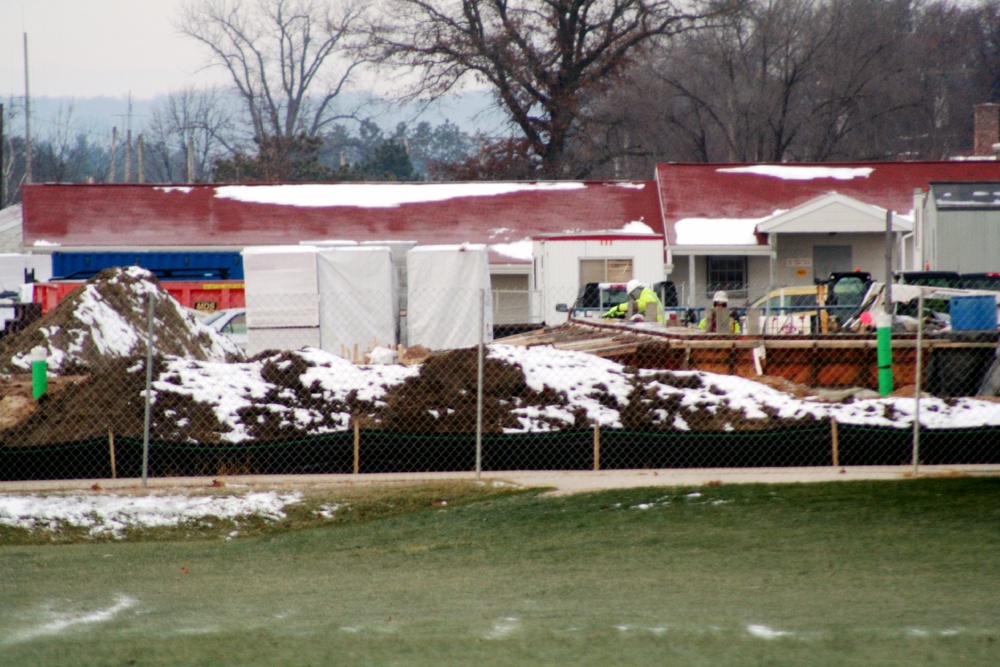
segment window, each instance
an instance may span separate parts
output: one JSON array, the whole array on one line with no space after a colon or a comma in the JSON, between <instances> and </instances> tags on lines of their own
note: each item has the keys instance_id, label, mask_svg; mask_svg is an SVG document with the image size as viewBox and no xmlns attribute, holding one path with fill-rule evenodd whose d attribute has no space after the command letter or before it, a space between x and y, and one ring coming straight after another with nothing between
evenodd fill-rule
<instances>
[{"instance_id":1,"label":"window","mask_svg":"<svg viewBox=\"0 0 1000 667\"><path fill-rule=\"evenodd\" d=\"M735 298L746 298L747 282L747 258L743 256L707 256L707 299L711 297L716 291L726 291L731 301Z\"/></svg>"},{"instance_id":2,"label":"window","mask_svg":"<svg viewBox=\"0 0 1000 667\"><path fill-rule=\"evenodd\" d=\"M633 278L632 259L580 259L580 284L614 282L627 282Z\"/></svg>"},{"instance_id":3,"label":"window","mask_svg":"<svg viewBox=\"0 0 1000 667\"><path fill-rule=\"evenodd\" d=\"M247 334L246 314L237 315L222 328L223 333L236 334Z\"/></svg>"}]
</instances>

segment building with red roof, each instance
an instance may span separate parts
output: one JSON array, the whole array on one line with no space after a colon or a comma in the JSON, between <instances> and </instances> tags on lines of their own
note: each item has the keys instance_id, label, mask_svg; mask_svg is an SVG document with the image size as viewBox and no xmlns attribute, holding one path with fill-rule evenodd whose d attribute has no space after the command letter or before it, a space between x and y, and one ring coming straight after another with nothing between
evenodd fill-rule
<instances>
[{"instance_id":1,"label":"building with red roof","mask_svg":"<svg viewBox=\"0 0 1000 667\"><path fill-rule=\"evenodd\" d=\"M615 245L623 233L656 235L664 239L664 276L635 276L647 281L668 276L676 284L683 306L704 306L716 289L729 289L734 305L763 293L771 286L808 285L834 271L861 269L881 278L886 272L886 225L891 213L891 242L894 270L921 268L936 261L935 246L923 225L924 212L933 207L933 235L947 234L949 212L928 199L933 183L1000 183L1000 162L985 159L960 161L796 164L660 164L652 181L469 182L465 183L203 184L189 185L107 184L31 184L23 186L23 248L29 252L241 250L245 247L342 240L364 242L408 241L423 245L488 244L494 290L526 295L516 299L516 318L540 318L530 302L543 272L532 252L533 240L579 235L600 240L592 245L566 244L609 261L628 260L625 246ZM574 290L585 272L566 269L564 283ZM575 258L580 267L588 256Z\"/></svg>"},{"instance_id":2,"label":"building with red roof","mask_svg":"<svg viewBox=\"0 0 1000 667\"><path fill-rule=\"evenodd\" d=\"M863 270L881 279L886 273L886 224L891 212L893 270L915 270L934 262L922 237L924 211L931 205L926 196L934 183L1000 183L1000 162L993 160L960 161L792 164L660 164L656 172L668 249L668 268L686 304L703 305L716 290L727 290L734 305L766 292L769 286L808 285L834 271Z\"/></svg>"},{"instance_id":3,"label":"building with red roof","mask_svg":"<svg viewBox=\"0 0 1000 667\"><path fill-rule=\"evenodd\" d=\"M356 243L411 242L421 245L485 244L489 247L491 275L497 303L512 303L510 315L502 320L529 318L529 295L536 290L531 251L533 236L606 233L610 239L623 230L662 236L663 231L657 189L652 181L561 181L539 182L246 184L149 185L141 184L30 184L22 187L24 250L36 253L81 253L101 251L240 251L248 247L345 240ZM572 289L567 299L576 293L577 274L565 278Z\"/></svg>"}]
</instances>

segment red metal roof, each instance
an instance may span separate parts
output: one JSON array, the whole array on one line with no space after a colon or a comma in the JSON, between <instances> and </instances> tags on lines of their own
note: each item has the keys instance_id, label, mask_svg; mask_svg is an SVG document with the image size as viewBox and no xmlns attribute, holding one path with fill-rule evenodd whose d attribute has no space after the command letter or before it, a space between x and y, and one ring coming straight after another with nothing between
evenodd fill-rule
<instances>
[{"instance_id":1,"label":"red metal roof","mask_svg":"<svg viewBox=\"0 0 1000 667\"><path fill-rule=\"evenodd\" d=\"M211 185L176 186L124 184L35 184L22 187L25 248L58 250L93 249L116 247L233 247L292 244L310 240L339 239L358 241L409 241L437 245L471 243L500 244L518 242L537 234L620 229L632 221L642 221L656 233L663 233L657 190L653 182L596 182L506 184L512 192L482 195L490 187L481 183L455 184L414 183L407 203L337 205L257 203L229 197L233 186ZM251 199L266 199L269 192L295 193L296 185L244 185L237 188ZM402 184L381 184L378 193L399 192L388 189ZM444 193L449 196L423 198L421 194ZM492 260L503 263L504 257L491 253Z\"/></svg>"},{"instance_id":2,"label":"red metal roof","mask_svg":"<svg viewBox=\"0 0 1000 667\"><path fill-rule=\"evenodd\" d=\"M657 166L656 177L663 207L663 217L669 244L676 244L674 225L678 220L693 218L726 219L748 219L766 217L777 211L790 209L833 191L907 216L913 211L913 191L918 188L927 188L933 182L980 181L1000 181L1000 161L975 161L779 164L661 164Z\"/></svg>"}]
</instances>

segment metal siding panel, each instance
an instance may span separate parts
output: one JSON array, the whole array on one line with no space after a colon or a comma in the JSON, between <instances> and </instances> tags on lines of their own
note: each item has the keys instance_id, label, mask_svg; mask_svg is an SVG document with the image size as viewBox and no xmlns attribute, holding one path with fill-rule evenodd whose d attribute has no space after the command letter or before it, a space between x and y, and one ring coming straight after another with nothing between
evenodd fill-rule
<instances>
[{"instance_id":1,"label":"metal siding panel","mask_svg":"<svg viewBox=\"0 0 1000 667\"><path fill-rule=\"evenodd\" d=\"M67 277L75 274L90 273L114 266L128 266L137 265L150 270L162 270L191 268L218 269L224 268L228 270L228 279L240 280L244 278L242 258L238 252L132 252L100 251L98 252L56 252L52 254L53 275L57 277Z\"/></svg>"},{"instance_id":2,"label":"metal siding panel","mask_svg":"<svg viewBox=\"0 0 1000 667\"><path fill-rule=\"evenodd\" d=\"M951 270L965 272L1000 271L1000 211L938 211L940 232L938 240L938 265L931 268L939 270Z\"/></svg>"}]
</instances>

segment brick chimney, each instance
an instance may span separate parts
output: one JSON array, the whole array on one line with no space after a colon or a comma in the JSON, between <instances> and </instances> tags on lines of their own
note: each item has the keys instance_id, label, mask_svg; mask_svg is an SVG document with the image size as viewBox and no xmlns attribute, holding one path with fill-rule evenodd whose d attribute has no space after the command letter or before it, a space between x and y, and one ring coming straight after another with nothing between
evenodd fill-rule
<instances>
[{"instance_id":1,"label":"brick chimney","mask_svg":"<svg viewBox=\"0 0 1000 667\"><path fill-rule=\"evenodd\" d=\"M989 156L995 156L997 152L993 145L1000 143L1000 104L990 103L984 103L974 106L974 136L973 155L978 157Z\"/></svg>"}]
</instances>

